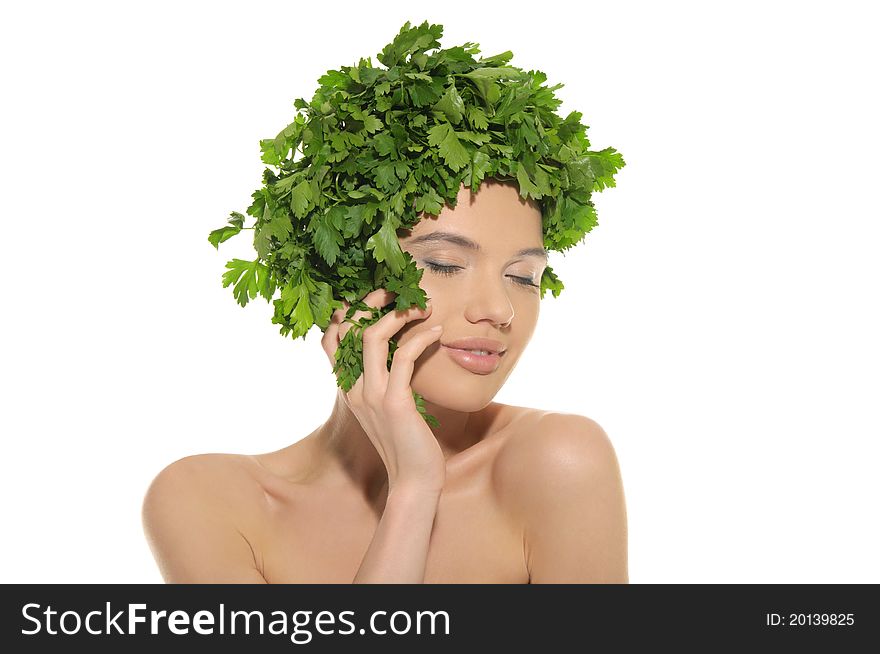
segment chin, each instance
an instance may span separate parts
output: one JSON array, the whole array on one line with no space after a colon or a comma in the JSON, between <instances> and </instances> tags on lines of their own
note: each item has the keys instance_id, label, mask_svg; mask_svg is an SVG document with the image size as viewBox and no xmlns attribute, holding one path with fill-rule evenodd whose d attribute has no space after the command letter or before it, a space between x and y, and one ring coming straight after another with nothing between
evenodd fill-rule
<instances>
[{"instance_id":1,"label":"chin","mask_svg":"<svg viewBox=\"0 0 880 654\"><path fill-rule=\"evenodd\" d=\"M435 355L424 361L417 361L411 380L411 388L423 397L425 401L440 407L455 411L472 413L483 409L490 404L506 380L512 370L510 366L502 364L495 372L485 375L478 375L465 370L450 360Z\"/></svg>"},{"instance_id":2,"label":"chin","mask_svg":"<svg viewBox=\"0 0 880 654\"><path fill-rule=\"evenodd\" d=\"M496 393L487 394L483 396L476 396L472 394L463 394L450 389L444 390L438 390L435 383L429 389L421 390L419 386L414 383L413 390L421 395L427 403L453 411L467 413L472 413L480 411L490 404Z\"/></svg>"}]
</instances>

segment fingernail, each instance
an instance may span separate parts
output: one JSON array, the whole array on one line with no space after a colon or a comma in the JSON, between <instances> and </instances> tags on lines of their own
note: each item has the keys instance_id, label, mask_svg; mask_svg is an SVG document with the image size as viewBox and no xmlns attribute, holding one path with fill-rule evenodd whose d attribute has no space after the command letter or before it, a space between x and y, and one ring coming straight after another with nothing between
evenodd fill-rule
<instances>
[{"instance_id":1,"label":"fingernail","mask_svg":"<svg viewBox=\"0 0 880 654\"><path fill-rule=\"evenodd\" d=\"M441 330L443 326L442 325L438 325L431 328L430 331L439 331Z\"/></svg>"}]
</instances>

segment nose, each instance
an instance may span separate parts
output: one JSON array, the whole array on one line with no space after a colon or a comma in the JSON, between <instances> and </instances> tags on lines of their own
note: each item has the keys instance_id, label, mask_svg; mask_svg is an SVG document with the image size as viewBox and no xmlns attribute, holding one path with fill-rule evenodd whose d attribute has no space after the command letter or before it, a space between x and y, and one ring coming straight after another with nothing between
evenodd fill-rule
<instances>
[{"instance_id":1,"label":"nose","mask_svg":"<svg viewBox=\"0 0 880 654\"><path fill-rule=\"evenodd\" d=\"M477 279L470 290L469 298L466 304L465 316L468 321L474 323L486 320L499 327L506 327L512 322L515 312L503 280Z\"/></svg>"}]
</instances>

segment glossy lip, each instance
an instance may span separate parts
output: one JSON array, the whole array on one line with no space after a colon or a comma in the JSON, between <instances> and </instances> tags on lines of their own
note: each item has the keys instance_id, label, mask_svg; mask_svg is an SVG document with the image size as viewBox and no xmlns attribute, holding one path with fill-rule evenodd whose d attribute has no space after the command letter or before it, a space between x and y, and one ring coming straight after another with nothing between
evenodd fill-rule
<instances>
[{"instance_id":1,"label":"glossy lip","mask_svg":"<svg viewBox=\"0 0 880 654\"><path fill-rule=\"evenodd\" d=\"M503 354L506 350L506 346L498 340L479 337L466 337L447 342L441 344L447 347L461 350L472 349L486 350L498 354Z\"/></svg>"},{"instance_id":2,"label":"glossy lip","mask_svg":"<svg viewBox=\"0 0 880 654\"><path fill-rule=\"evenodd\" d=\"M498 353L492 352L486 355L482 355L441 344L442 349L446 352L454 362L470 372L483 375L489 374L498 369L503 353Z\"/></svg>"}]
</instances>

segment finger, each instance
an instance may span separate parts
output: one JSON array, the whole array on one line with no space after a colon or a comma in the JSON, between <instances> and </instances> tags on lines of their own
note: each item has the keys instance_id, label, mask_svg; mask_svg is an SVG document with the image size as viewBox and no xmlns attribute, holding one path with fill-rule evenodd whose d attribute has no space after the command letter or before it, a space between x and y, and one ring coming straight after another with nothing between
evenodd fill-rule
<instances>
[{"instance_id":1,"label":"finger","mask_svg":"<svg viewBox=\"0 0 880 654\"><path fill-rule=\"evenodd\" d=\"M351 305L346 301L342 299L343 307L334 311L331 315L330 322L321 339L322 346L329 359L331 364L335 366L336 356L336 351L341 340L340 328L346 312Z\"/></svg>"},{"instance_id":2,"label":"finger","mask_svg":"<svg viewBox=\"0 0 880 654\"><path fill-rule=\"evenodd\" d=\"M353 326L345 317L352 305L346 300L342 300L343 307L335 310L331 316L331 321L321 340L322 346L332 366L336 366L336 353L343 338ZM381 287L365 295L361 300L368 306L378 308L386 306L395 298L397 294ZM350 320L356 322L365 317L370 317L373 313L362 310L356 310Z\"/></svg>"},{"instance_id":3,"label":"finger","mask_svg":"<svg viewBox=\"0 0 880 654\"><path fill-rule=\"evenodd\" d=\"M339 324L335 322L331 322L321 339L321 344L331 364L335 365L335 353L338 348L339 340L338 334L339 330Z\"/></svg>"},{"instance_id":4,"label":"finger","mask_svg":"<svg viewBox=\"0 0 880 654\"><path fill-rule=\"evenodd\" d=\"M439 339L442 332L442 326L438 325L439 328L434 328L422 331L414 335L406 344L395 351L386 391L386 396L392 401L404 401L412 398L411 380L414 369L415 361L423 354L426 349Z\"/></svg>"},{"instance_id":5,"label":"finger","mask_svg":"<svg viewBox=\"0 0 880 654\"><path fill-rule=\"evenodd\" d=\"M379 308L387 306L390 302L394 300L397 294L384 288L380 288L369 293L364 297L362 301L369 306Z\"/></svg>"},{"instance_id":6,"label":"finger","mask_svg":"<svg viewBox=\"0 0 880 654\"><path fill-rule=\"evenodd\" d=\"M406 323L428 318L433 310L429 301L424 310L417 307L411 307L403 311L392 311L386 314L375 323L363 331L363 353L364 369L366 378L364 391L367 398L377 399L385 394L389 377L387 362L390 348L389 339L399 332Z\"/></svg>"},{"instance_id":7,"label":"finger","mask_svg":"<svg viewBox=\"0 0 880 654\"><path fill-rule=\"evenodd\" d=\"M342 391L346 397L350 408L354 408L362 406L363 402L364 388L364 376L362 373L351 387L348 392Z\"/></svg>"},{"instance_id":8,"label":"finger","mask_svg":"<svg viewBox=\"0 0 880 654\"><path fill-rule=\"evenodd\" d=\"M361 302L372 308L381 308L388 305L396 297L396 293L391 292L381 288L373 291L361 298ZM350 322L345 321L344 317L348 310L349 306L343 314L343 323L340 328L338 335L338 341L342 340L346 334L353 326ZM356 322L365 317L372 317L373 312L363 310L359 310L354 311L350 320Z\"/></svg>"},{"instance_id":9,"label":"finger","mask_svg":"<svg viewBox=\"0 0 880 654\"><path fill-rule=\"evenodd\" d=\"M393 301L397 294L386 289L382 288L372 291L361 298L360 302L372 308L383 308ZM357 310L352 314L352 319L356 320L362 316L370 316L372 312L361 310Z\"/></svg>"},{"instance_id":10,"label":"finger","mask_svg":"<svg viewBox=\"0 0 880 654\"><path fill-rule=\"evenodd\" d=\"M341 308L335 310L331 316L331 322L342 323L345 317L346 313L351 306L349 302L345 300L341 300L343 305Z\"/></svg>"}]
</instances>

